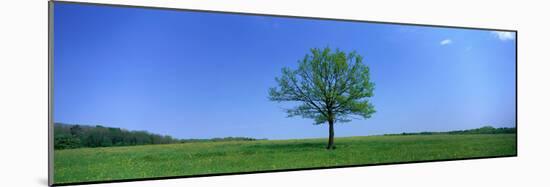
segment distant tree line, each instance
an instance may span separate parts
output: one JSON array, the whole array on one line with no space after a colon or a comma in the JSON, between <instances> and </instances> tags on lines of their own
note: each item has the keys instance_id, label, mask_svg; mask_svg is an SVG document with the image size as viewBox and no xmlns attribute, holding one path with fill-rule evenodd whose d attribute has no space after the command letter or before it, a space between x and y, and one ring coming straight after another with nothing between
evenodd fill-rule
<instances>
[{"instance_id":1,"label":"distant tree line","mask_svg":"<svg viewBox=\"0 0 550 187\"><path fill-rule=\"evenodd\" d=\"M247 137L223 137L225 138L220 138L202 139L180 139L181 144L182 143L201 142L214 142L231 141L251 141L264 140L268 140L266 139L259 139Z\"/></svg>"},{"instance_id":2,"label":"distant tree line","mask_svg":"<svg viewBox=\"0 0 550 187\"><path fill-rule=\"evenodd\" d=\"M516 133L516 128L509 128L505 127L499 128L495 128L491 126L485 126L483 127L474 129L462 130L451 131L443 132L425 132L405 133L405 132L398 134L384 134L387 135L427 135L448 134L511 134Z\"/></svg>"},{"instance_id":3,"label":"distant tree line","mask_svg":"<svg viewBox=\"0 0 550 187\"><path fill-rule=\"evenodd\" d=\"M178 140L169 136L165 136L154 134L144 131L131 131L119 128L106 127L98 125L99 126L73 125L57 123L54 126L54 149L66 149L84 147L98 147L121 146L155 144L165 144L178 142Z\"/></svg>"},{"instance_id":4,"label":"distant tree line","mask_svg":"<svg viewBox=\"0 0 550 187\"><path fill-rule=\"evenodd\" d=\"M207 139L179 139L166 135L161 135L150 133L146 131L134 131L118 128L100 126L78 125L59 123L54 123L54 149L69 149L87 147L100 147L125 146L155 144L185 143L190 142L222 141L253 141L258 139L243 137L231 137Z\"/></svg>"}]
</instances>

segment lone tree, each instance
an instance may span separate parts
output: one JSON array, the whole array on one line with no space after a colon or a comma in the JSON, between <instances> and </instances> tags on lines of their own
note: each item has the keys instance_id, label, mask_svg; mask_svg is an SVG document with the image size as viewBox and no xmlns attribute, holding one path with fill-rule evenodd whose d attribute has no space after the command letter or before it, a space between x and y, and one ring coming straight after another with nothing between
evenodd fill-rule
<instances>
[{"instance_id":1,"label":"lone tree","mask_svg":"<svg viewBox=\"0 0 550 187\"><path fill-rule=\"evenodd\" d=\"M300 103L296 107L286 110L288 117L301 116L305 118L311 118L315 120L315 126L328 122L329 128L329 136L327 149L334 149L334 124L338 122L349 122L352 118L357 117L367 119L375 112L374 106L370 103L368 99L373 96L374 83L370 81L369 67L362 63L363 58L355 52L346 53L339 50L333 51L328 47L322 50L315 48L311 49L311 54L306 54L302 61L298 61L298 67L295 71L289 68L283 68L281 77L275 78L279 86L269 89L269 98L271 101L282 102L287 101Z\"/></svg>"}]
</instances>

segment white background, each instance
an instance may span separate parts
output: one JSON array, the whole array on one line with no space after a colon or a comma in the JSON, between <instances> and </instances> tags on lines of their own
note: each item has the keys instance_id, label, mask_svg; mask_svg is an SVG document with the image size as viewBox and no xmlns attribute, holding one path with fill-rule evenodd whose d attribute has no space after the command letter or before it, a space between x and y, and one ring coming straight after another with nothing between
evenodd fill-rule
<instances>
[{"instance_id":1,"label":"white background","mask_svg":"<svg viewBox=\"0 0 550 187\"><path fill-rule=\"evenodd\" d=\"M260 174L195 178L93 185L90 186L329 186L464 186L550 186L550 145L550 112L549 108L550 84L549 12L550 7L542 1L535 2L519 1L478 1L463 0L450 2L438 0L429 1L423 0L391 0L371 2L360 0L307 1L303 0L170 0L156 1L134 0L95 0L99 2L169 7L259 13L396 22L510 29L519 30L518 38L519 114L518 120L519 142L518 158L507 158L366 167ZM0 186L47 186L47 0L30 1L16 0L3 1L0 10L0 124L1 128L0 143Z\"/></svg>"}]
</instances>

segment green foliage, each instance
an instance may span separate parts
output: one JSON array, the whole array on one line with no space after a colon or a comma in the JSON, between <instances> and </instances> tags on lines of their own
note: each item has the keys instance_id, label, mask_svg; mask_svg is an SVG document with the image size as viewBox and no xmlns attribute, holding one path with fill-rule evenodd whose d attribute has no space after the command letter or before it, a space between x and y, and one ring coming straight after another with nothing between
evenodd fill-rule
<instances>
[{"instance_id":1,"label":"green foliage","mask_svg":"<svg viewBox=\"0 0 550 187\"><path fill-rule=\"evenodd\" d=\"M484 157L516 155L516 134L473 134L471 135L438 135L376 136L336 138L339 143L338 149L328 152L318 148L325 143L324 139L273 140L263 141L249 141L197 142L193 143L120 147L91 148L56 150L54 164L54 182L59 183L142 178L153 177L182 176L222 173L260 171L287 169L387 163Z\"/></svg>"},{"instance_id":2,"label":"green foliage","mask_svg":"<svg viewBox=\"0 0 550 187\"><path fill-rule=\"evenodd\" d=\"M130 131L124 129L100 126L74 125L59 123L54 123L54 149L69 149L87 147L99 147L122 146L132 146L137 145L158 144L182 143L197 142L210 142L233 141L254 141L259 139L257 139L246 137L230 137L206 139L177 139L167 135L163 135L153 134L146 131Z\"/></svg>"},{"instance_id":3,"label":"green foliage","mask_svg":"<svg viewBox=\"0 0 550 187\"><path fill-rule=\"evenodd\" d=\"M430 135L449 134L514 134L516 133L516 129L515 127L511 128L501 127L503 128L495 128L491 126L484 126L484 127L473 129L464 130L460 130L444 132L424 132L410 133L390 134L384 134L387 135Z\"/></svg>"},{"instance_id":4,"label":"green foliage","mask_svg":"<svg viewBox=\"0 0 550 187\"><path fill-rule=\"evenodd\" d=\"M71 136L63 135L59 135L54 137L54 149L68 149L77 148L81 146L81 143L79 138Z\"/></svg>"},{"instance_id":5,"label":"green foliage","mask_svg":"<svg viewBox=\"0 0 550 187\"><path fill-rule=\"evenodd\" d=\"M115 128L100 126L69 125L69 124L56 123L54 126L54 149L68 149L84 147L98 147L121 146L155 144L177 143L180 141L169 136L163 136L146 132L147 131L130 131L118 128Z\"/></svg>"},{"instance_id":6,"label":"green foliage","mask_svg":"<svg viewBox=\"0 0 550 187\"><path fill-rule=\"evenodd\" d=\"M314 48L298 63L298 67L295 71L289 68L282 68L282 76L276 79L278 87L270 88L269 93L269 99L276 102L293 101L301 104L286 111L290 117L295 116L300 116L314 119L316 124L321 124L327 122L349 122L352 116L356 116L364 118L370 118L375 111L374 107L367 99L373 96L374 84L370 80L369 68L362 63L363 57L354 52L348 53L338 50L332 52L329 48L321 49Z\"/></svg>"}]
</instances>

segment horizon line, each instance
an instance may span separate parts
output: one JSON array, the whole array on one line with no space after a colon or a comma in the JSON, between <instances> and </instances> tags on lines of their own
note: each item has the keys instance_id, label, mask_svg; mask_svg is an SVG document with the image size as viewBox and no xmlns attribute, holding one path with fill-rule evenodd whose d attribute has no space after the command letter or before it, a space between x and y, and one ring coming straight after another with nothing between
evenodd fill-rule
<instances>
[{"instance_id":1,"label":"horizon line","mask_svg":"<svg viewBox=\"0 0 550 187\"><path fill-rule=\"evenodd\" d=\"M180 140L204 140L204 139L208 140L218 138L239 137L248 138L252 138L256 140L284 140L307 139L314 139L327 138L323 136L319 137L312 137L294 138L280 139L276 138L272 139L263 137L262 138L246 136L225 136L219 137L197 138L180 138L172 136L173 135L159 133L151 132L147 130L143 130L129 129L121 127L108 126L97 124L96 125L88 124L69 123L63 122L54 122L54 127L56 124L65 125L75 126L77 125L82 126L95 127L100 126L106 128L116 128L129 131L144 131L151 134L165 136L170 136L173 138ZM375 134L365 135L343 136L334 136L339 138L352 137L359 137L376 136L393 135L397 135L405 133L421 133L425 132L432 133L442 133L456 131L461 131L477 129L485 127L491 127L496 129L501 128L517 128L517 125L508 126L496 127L492 125L483 125L476 128L462 129L458 129L443 131L420 131L404 132L406 131L387 133Z\"/></svg>"}]
</instances>

